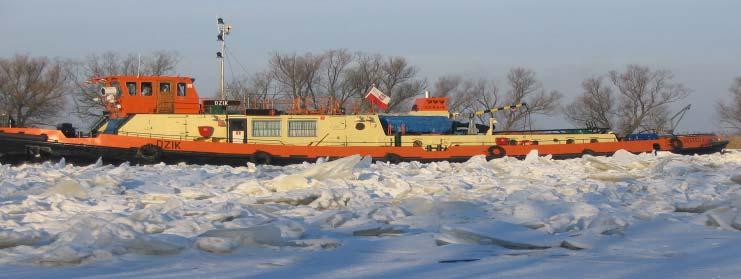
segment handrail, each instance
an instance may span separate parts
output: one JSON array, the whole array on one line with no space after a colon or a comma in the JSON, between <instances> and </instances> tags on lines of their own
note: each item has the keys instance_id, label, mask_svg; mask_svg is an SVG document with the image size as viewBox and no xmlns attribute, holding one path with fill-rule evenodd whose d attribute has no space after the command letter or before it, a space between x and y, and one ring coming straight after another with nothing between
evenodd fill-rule
<instances>
[{"instance_id":1,"label":"handrail","mask_svg":"<svg viewBox=\"0 0 741 279\"><path fill-rule=\"evenodd\" d=\"M119 132L118 135L136 136L167 140L188 140L205 139L202 137L194 136L172 135L150 133L132 132ZM393 146L393 142L381 141L325 141L323 140L312 146L319 146L320 142L324 146L349 146L361 144L376 146ZM560 139L556 143L551 140L543 141L545 140L538 141L538 145L543 145L587 143L594 143L593 140L600 142L614 142L619 141L615 138L597 137L598 138L580 139L568 139L564 140ZM478 145L487 146L496 144L496 137L489 141L452 141L444 145L447 147L461 145L469 146ZM250 137L246 143L286 145L281 139L268 139L257 137ZM531 143L538 140L522 140L512 144L508 143L507 145L522 145L526 142ZM413 140L401 142L409 145L402 145L406 147L413 145ZM211 137L208 139L225 140L229 139L222 137Z\"/></svg>"}]
</instances>

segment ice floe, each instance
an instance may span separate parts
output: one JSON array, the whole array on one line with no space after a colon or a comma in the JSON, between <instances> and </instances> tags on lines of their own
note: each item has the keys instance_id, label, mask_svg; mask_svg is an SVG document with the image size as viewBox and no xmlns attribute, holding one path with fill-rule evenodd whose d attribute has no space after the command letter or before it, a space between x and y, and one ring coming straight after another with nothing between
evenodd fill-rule
<instances>
[{"instance_id":1,"label":"ice floe","mask_svg":"<svg viewBox=\"0 0 741 279\"><path fill-rule=\"evenodd\" d=\"M735 244L741 243L741 152L690 157L666 153L634 155L620 150L614 156L556 160L532 152L523 160L504 158L487 161L482 155L461 163L371 163L370 158L358 156L280 167L248 164L244 167L181 165L134 166L130 164L75 166L63 161L0 167L0 264L18 268L54 265L77 267L125 259L160 258L166 262L187 259L247 259L247 265L262 268L313 268L311 259L341 270L343 266L326 261L353 259L348 265L382 265L388 268L426 264L471 264L477 270L487 270L486 263L505 261L500 256L527 255L531 258L572 257L578 262L585 259L617 257L629 263L640 261L636 253L662 258L695 253L684 245L694 237L719 237ZM713 241L704 239L690 246L713 253ZM365 253L384 255L384 260L357 256ZM667 240L657 240L656 231L665 231ZM274 256L272 261L259 260L267 254Z\"/></svg>"}]
</instances>

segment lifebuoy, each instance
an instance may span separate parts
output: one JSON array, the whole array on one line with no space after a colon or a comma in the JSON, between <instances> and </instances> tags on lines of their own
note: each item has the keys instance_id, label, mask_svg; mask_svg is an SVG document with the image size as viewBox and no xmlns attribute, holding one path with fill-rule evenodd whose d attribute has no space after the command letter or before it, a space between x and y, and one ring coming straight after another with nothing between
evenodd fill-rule
<instances>
[{"instance_id":1,"label":"lifebuoy","mask_svg":"<svg viewBox=\"0 0 741 279\"><path fill-rule=\"evenodd\" d=\"M397 164L401 162L402 161L402 157L396 154L392 153L387 153L384 157L384 161L389 163L392 164Z\"/></svg>"},{"instance_id":2,"label":"lifebuoy","mask_svg":"<svg viewBox=\"0 0 741 279\"><path fill-rule=\"evenodd\" d=\"M162 155L162 150L159 146L152 144L147 144L140 147L137 151L136 157L141 161L145 163L152 163L156 162L160 160Z\"/></svg>"},{"instance_id":3,"label":"lifebuoy","mask_svg":"<svg viewBox=\"0 0 741 279\"><path fill-rule=\"evenodd\" d=\"M258 151L251 155L250 160L252 162L256 164L261 164L268 165L272 163L272 155L266 152L262 151Z\"/></svg>"},{"instance_id":4,"label":"lifebuoy","mask_svg":"<svg viewBox=\"0 0 741 279\"><path fill-rule=\"evenodd\" d=\"M683 148L683 142L677 137L672 137L671 141L670 139L670 144L674 150L682 150Z\"/></svg>"},{"instance_id":5,"label":"lifebuoy","mask_svg":"<svg viewBox=\"0 0 741 279\"><path fill-rule=\"evenodd\" d=\"M488 156L492 158L501 158L505 156L506 156L506 151L503 147L496 145L492 146L490 146L487 151Z\"/></svg>"}]
</instances>

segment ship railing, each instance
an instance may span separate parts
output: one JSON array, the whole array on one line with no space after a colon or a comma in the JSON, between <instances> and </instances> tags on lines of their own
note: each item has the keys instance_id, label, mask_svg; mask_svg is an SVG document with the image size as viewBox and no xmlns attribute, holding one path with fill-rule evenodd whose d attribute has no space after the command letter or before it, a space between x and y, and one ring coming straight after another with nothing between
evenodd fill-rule
<instances>
[{"instance_id":1,"label":"ship railing","mask_svg":"<svg viewBox=\"0 0 741 279\"><path fill-rule=\"evenodd\" d=\"M158 139L173 140L181 140L179 141L188 140L194 140L201 139L204 137L198 136L182 135L162 134L143 132L132 132L120 131L116 134L127 136L142 137ZM212 137L208 138L211 139L222 140L226 138Z\"/></svg>"},{"instance_id":2,"label":"ship railing","mask_svg":"<svg viewBox=\"0 0 741 279\"><path fill-rule=\"evenodd\" d=\"M500 134L606 134L611 133L609 128L569 128L567 129L550 129L528 130L502 131L495 131L494 133L495 135Z\"/></svg>"},{"instance_id":3,"label":"ship railing","mask_svg":"<svg viewBox=\"0 0 741 279\"><path fill-rule=\"evenodd\" d=\"M541 140L539 141L530 139L520 140L514 140L507 141L506 145L524 145L557 144L579 144L609 142L614 142L618 140L613 137L594 137L585 139L565 139ZM227 142L229 138L221 137L210 137L206 138L199 136L163 134L143 132L133 132L119 131L118 135L141 137L166 140L193 141L206 141ZM394 146L394 141L393 139L384 141L336 141L326 140L321 142L319 146L359 146L363 145L374 146ZM496 145L495 139L491 141L452 141L439 145L448 147L453 146L469 146L478 145L485 146ZM280 139L272 139L256 137L248 137L245 143L260 144L264 144L287 145ZM415 146L415 140L406 139L401 142L401 146ZM314 145L314 141L297 145ZM434 147L439 144L433 144ZM426 146L417 146L421 148Z\"/></svg>"},{"instance_id":4,"label":"ship railing","mask_svg":"<svg viewBox=\"0 0 741 279\"><path fill-rule=\"evenodd\" d=\"M524 139L517 140L513 139L509 139L505 145L526 145L549 144L585 144L590 143L611 142L615 142L618 140L614 137L591 137L589 138L583 138L579 139L575 138L559 139L555 138L550 140ZM449 146L460 145L465 145L469 146L472 145L494 145L496 141L496 136L493 141L451 141Z\"/></svg>"},{"instance_id":5,"label":"ship railing","mask_svg":"<svg viewBox=\"0 0 741 279\"><path fill-rule=\"evenodd\" d=\"M282 111L288 114L311 114L340 115L370 113L374 113L377 111L363 98L353 97L341 98L337 98L330 96L318 96L314 97L310 96L297 97L293 97L282 95L275 95L271 96L263 95L258 96L243 96L242 100L234 99L230 101L237 101L240 103L235 105L229 104L230 110L229 114L241 114L250 109L272 109ZM199 104L213 100L212 98L200 98ZM204 105L201 112L208 113ZM222 110L217 112L224 113Z\"/></svg>"}]
</instances>

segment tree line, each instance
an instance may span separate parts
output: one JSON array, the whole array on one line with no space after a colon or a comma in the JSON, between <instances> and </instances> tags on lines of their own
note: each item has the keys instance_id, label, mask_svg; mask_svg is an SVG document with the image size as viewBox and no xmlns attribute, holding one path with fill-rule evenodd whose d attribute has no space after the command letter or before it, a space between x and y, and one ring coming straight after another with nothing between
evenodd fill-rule
<instances>
[{"instance_id":1,"label":"tree line","mask_svg":"<svg viewBox=\"0 0 741 279\"><path fill-rule=\"evenodd\" d=\"M35 57L25 54L17 54L8 58L0 57L0 115L5 114L11 116L19 126L52 125L55 117L62 115L71 111L83 119L100 116L103 106L98 100L99 88L87 81L94 77L101 77L111 75L163 75L173 73L179 60L177 53L169 51L158 51L143 57L134 54L122 55L112 52L90 55L80 61L43 57Z\"/></svg>"},{"instance_id":2,"label":"tree line","mask_svg":"<svg viewBox=\"0 0 741 279\"><path fill-rule=\"evenodd\" d=\"M511 68L502 78L473 78L455 74L441 76L431 82L419 75L419 69L403 57L335 49L316 54L275 52L271 54L266 68L251 74L246 74L228 81L225 89L229 98L256 104L278 99L301 99L314 106L336 104L344 108L362 103L363 97L374 85L392 98L386 112L400 112L409 110L413 99L428 89L435 96L450 98L449 109L464 116L499 106L526 102L529 109L504 111L497 115L499 129L506 130L522 128L528 123L530 114L552 116L562 113L567 120L577 126L611 128L622 135L647 130L666 131L670 125L671 105L686 98L691 93L667 70L656 70L640 65L628 65L622 70L616 70L586 78L581 84L581 92L570 103L562 104L565 95L555 90L548 90L539 79L535 71L520 67ZM165 75L174 73L181 58L176 52L162 50L144 56L111 52L90 55L79 61L38 57L22 54L0 59L0 114L9 114L19 126L46 125L53 118L71 110L82 118L99 117L102 107L97 98L97 88L87 82L90 78L112 75ZM719 101L717 105L717 117L725 127L741 131L741 77L734 79L730 92L732 101ZM487 123L489 114L481 114L474 119L478 122Z\"/></svg>"}]
</instances>

